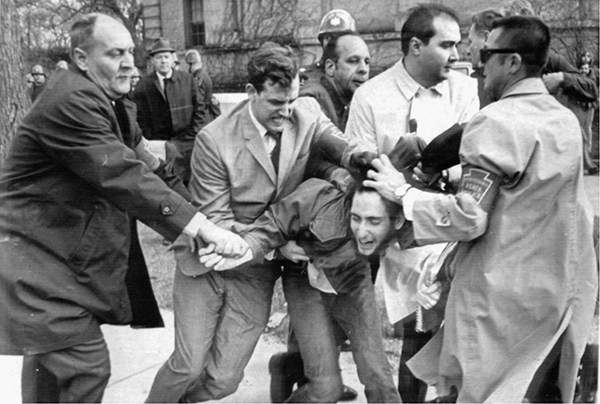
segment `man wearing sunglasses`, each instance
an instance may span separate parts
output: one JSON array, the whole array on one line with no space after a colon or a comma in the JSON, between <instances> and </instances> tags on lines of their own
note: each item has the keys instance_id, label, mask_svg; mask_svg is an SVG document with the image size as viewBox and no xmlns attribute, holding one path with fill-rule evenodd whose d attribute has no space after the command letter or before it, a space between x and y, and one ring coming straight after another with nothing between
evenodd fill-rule
<instances>
[{"instance_id":1,"label":"man wearing sunglasses","mask_svg":"<svg viewBox=\"0 0 600 404\"><path fill-rule=\"evenodd\" d=\"M460 241L454 253L445 263L445 272L452 281L445 310L445 325L429 344L408 364L412 371L443 393L453 386L459 388L458 402L522 402L525 397L532 403L541 396L539 381L548 376L554 362L560 361L558 380L562 402L572 402L579 363L584 350L592 322L598 283L592 239L592 210L584 190L580 132L576 117L549 94L540 75L548 57L550 38L549 28L538 18L514 16L496 21L480 57L484 64L485 86L494 102L474 116L464 130L460 150L463 173L457 195L425 193L410 187L385 158L372 162L375 168L365 185L373 186L387 199L400 199L406 219L412 221L416 242Z\"/></svg>"}]
</instances>

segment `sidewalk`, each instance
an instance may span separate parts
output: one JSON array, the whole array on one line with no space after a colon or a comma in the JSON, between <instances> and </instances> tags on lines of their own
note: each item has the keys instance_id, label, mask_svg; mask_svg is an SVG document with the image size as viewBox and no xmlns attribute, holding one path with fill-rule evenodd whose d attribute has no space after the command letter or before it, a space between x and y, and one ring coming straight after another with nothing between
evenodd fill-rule
<instances>
[{"instance_id":1,"label":"sidewalk","mask_svg":"<svg viewBox=\"0 0 600 404\"><path fill-rule=\"evenodd\" d=\"M112 374L103 399L103 403L140 403L144 401L159 368L173 351L173 315L171 311L163 310L162 313L166 326L160 329L133 329L129 327L106 326L102 327L110 351ZM218 402L227 403L270 403L269 386L268 361L273 354L285 350L285 345L267 336L263 335L246 369L244 379L236 393ZM0 403L21 403L20 388L21 357L0 356ZM359 398L352 403L366 403L362 386L358 380L353 360L350 353L343 352L340 362L343 372L344 382L359 391Z\"/></svg>"}]
</instances>

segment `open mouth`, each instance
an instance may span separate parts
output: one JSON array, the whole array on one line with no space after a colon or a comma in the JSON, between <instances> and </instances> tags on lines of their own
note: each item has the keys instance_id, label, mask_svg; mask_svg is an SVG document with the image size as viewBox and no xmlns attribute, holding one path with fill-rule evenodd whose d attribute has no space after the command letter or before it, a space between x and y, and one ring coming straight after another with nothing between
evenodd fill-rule
<instances>
[{"instance_id":1,"label":"open mouth","mask_svg":"<svg viewBox=\"0 0 600 404\"><path fill-rule=\"evenodd\" d=\"M374 241L358 241L358 245L359 245L361 249L367 250L371 249L374 245Z\"/></svg>"}]
</instances>

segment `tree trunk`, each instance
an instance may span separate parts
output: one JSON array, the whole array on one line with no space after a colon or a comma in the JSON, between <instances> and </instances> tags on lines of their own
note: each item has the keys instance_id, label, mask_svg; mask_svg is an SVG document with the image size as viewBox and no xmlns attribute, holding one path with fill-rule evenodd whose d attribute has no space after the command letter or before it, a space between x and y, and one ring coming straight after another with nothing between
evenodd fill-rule
<instances>
[{"instance_id":1,"label":"tree trunk","mask_svg":"<svg viewBox=\"0 0 600 404\"><path fill-rule=\"evenodd\" d=\"M1 0L0 5L0 165L8 153L8 148L17 128L30 105L25 82L19 31L19 20L16 8L15 0Z\"/></svg>"}]
</instances>

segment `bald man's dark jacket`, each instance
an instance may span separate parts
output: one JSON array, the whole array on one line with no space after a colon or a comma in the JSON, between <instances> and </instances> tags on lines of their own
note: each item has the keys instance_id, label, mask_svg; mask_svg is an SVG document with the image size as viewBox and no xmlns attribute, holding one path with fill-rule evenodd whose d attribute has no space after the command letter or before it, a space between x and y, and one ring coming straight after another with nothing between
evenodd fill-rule
<instances>
[{"instance_id":1,"label":"bald man's dark jacket","mask_svg":"<svg viewBox=\"0 0 600 404\"><path fill-rule=\"evenodd\" d=\"M169 240L177 239L196 211L185 199L169 188L141 162L126 144L111 100L84 74L76 69L58 73L24 119L14 138L0 177L0 324L0 354L41 353L70 347L102 336L99 323L126 324L132 322L132 314L125 282L130 244L130 217L136 217Z\"/></svg>"}]
</instances>

